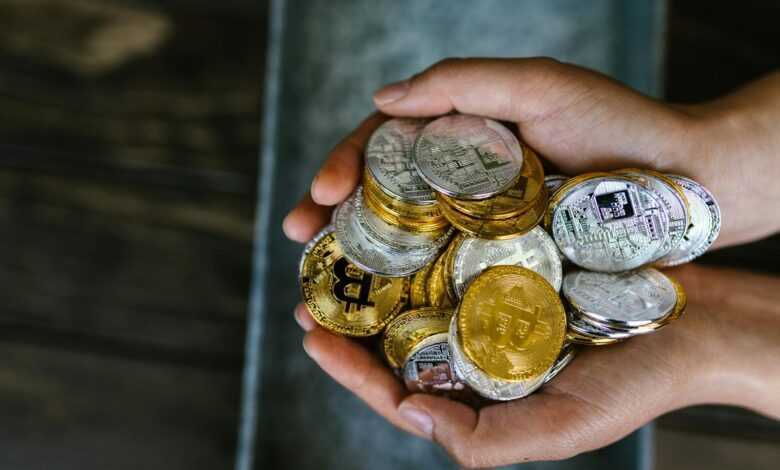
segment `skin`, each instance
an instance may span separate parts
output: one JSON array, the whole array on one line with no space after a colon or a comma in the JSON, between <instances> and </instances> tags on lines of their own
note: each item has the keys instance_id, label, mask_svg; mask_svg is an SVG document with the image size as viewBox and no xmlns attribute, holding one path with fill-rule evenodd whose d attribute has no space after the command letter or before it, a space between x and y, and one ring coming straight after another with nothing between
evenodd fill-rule
<instances>
[{"instance_id":1,"label":"skin","mask_svg":"<svg viewBox=\"0 0 780 470\"><path fill-rule=\"evenodd\" d=\"M665 412L694 404L715 403L745 407L774 418L780 418L780 307L780 279L737 271L688 265L668 271L684 285L689 298L687 314L670 327L605 348L584 348L572 364L542 390L526 399L491 405L478 410L440 397L409 393L378 358L358 344L318 327L302 304L295 308L295 318L305 331L304 349L321 368L399 428L438 443L463 467L486 467L533 460L562 459L612 443ZM516 123L523 139L567 174L640 166L690 176L712 190L725 214L717 247L746 243L779 231L780 217L766 217L780 206L780 157L780 74L774 73L716 101L690 106L671 105L647 98L600 74L549 59L460 59L443 61L412 78L380 89L373 98L380 113L371 116L333 150L312 184L311 192L286 218L282 227L290 239L305 243L326 224L333 206L345 199L359 182L363 150L370 133L389 116L437 116L454 110Z\"/></svg>"}]
</instances>

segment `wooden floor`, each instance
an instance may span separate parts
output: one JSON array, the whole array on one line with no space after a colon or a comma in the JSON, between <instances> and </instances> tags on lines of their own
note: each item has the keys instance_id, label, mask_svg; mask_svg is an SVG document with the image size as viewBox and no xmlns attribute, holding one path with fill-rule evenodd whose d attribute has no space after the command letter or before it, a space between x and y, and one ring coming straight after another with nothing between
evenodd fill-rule
<instances>
[{"instance_id":1,"label":"wooden floor","mask_svg":"<svg viewBox=\"0 0 780 470\"><path fill-rule=\"evenodd\" d=\"M265 16L263 7L253 0L208 1L204 0L0 0L0 283L0 469L157 469L230 468L233 462L240 390L245 314L250 278ZM667 94L674 100L689 101L713 96L779 65L780 43L774 21L780 12L771 2L741 2L740 8L714 7L711 1L671 1ZM662 419L659 461L667 468L683 468L680 451L708 453L709 430L729 431L721 439L742 439L732 448L759 452L780 433L772 423L742 411L694 409ZM709 261L777 271L768 261L780 255L780 242L774 238L759 245L716 254ZM676 445L691 435L691 447Z\"/></svg>"}]
</instances>

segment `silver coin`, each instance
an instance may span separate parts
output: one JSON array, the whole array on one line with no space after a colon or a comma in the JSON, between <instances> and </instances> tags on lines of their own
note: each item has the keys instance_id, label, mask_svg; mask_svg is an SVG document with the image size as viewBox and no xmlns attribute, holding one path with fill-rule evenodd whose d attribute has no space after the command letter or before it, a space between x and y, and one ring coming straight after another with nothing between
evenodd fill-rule
<instances>
[{"instance_id":1,"label":"silver coin","mask_svg":"<svg viewBox=\"0 0 780 470\"><path fill-rule=\"evenodd\" d=\"M627 172L626 175L636 178L640 182L654 191L666 208L669 218L669 226L668 235L655 257L657 259L667 255L683 240L689 223L689 215L687 205L683 195L678 192L675 188L662 179L649 174L637 172Z\"/></svg>"},{"instance_id":2,"label":"silver coin","mask_svg":"<svg viewBox=\"0 0 780 470\"><path fill-rule=\"evenodd\" d=\"M651 190L628 178L617 176L591 178L568 189L555 206L552 217L552 233L554 240L565 257L575 264L592 271L615 272L629 270L652 262L662 245L668 237L669 215L657 195Z\"/></svg>"},{"instance_id":3,"label":"silver coin","mask_svg":"<svg viewBox=\"0 0 780 470\"><path fill-rule=\"evenodd\" d=\"M457 314L452 318L448 335L448 341L455 373L478 394L483 397L493 400L504 401L522 398L529 395L543 385L547 372L535 380L515 382L504 381L490 377L469 360L460 348L460 340L458 335Z\"/></svg>"},{"instance_id":4,"label":"silver coin","mask_svg":"<svg viewBox=\"0 0 780 470\"><path fill-rule=\"evenodd\" d=\"M403 367L403 379L408 391L415 393L445 393L463 391L467 389L467 385L455 373L452 365L447 333L440 333L427 338L415 347L411 352Z\"/></svg>"},{"instance_id":5,"label":"silver coin","mask_svg":"<svg viewBox=\"0 0 780 470\"><path fill-rule=\"evenodd\" d=\"M299 262L299 280L302 275L305 260L308 255L321 239L333 232L335 230L333 225L330 224L325 227L312 238L305 246Z\"/></svg>"},{"instance_id":6,"label":"silver coin","mask_svg":"<svg viewBox=\"0 0 780 470\"><path fill-rule=\"evenodd\" d=\"M674 310L677 300L676 290L669 278L654 268L645 268L641 270L617 273L604 273L585 271L576 271L566 274L563 281L562 292L567 301L580 313L602 324L624 325L628 327L638 327L662 320Z\"/></svg>"},{"instance_id":7,"label":"silver coin","mask_svg":"<svg viewBox=\"0 0 780 470\"><path fill-rule=\"evenodd\" d=\"M621 340L629 338L634 335L626 331L618 331L600 324L586 322L582 314L574 309L568 311L568 328L576 333L587 337L617 339Z\"/></svg>"},{"instance_id":8,"label":"silver coin","mask_svg":"<svg viewBox=\"0 0 780 470\"><path fill-rule=\"evenodd\" d=\"M414 143L419 132L429 121L425 119L401 118L395 118L384 123L374 131L367 144L365 152L366 167L378 184L380 188L392 197L407 203L425 205L436 203L435 194L429 185L422 179L414 166L412 159Z\"/></svg>"},{"instance_id":9,"label":"silver coin","mask_svg":"<svg viewBox=\"0 0 780 470\"><path fill-rule=\"evenodd\" d=\"M434 189L446 195L462 199L476 200L488 198L507 190L515 184L523 166L523 150L516 137L505 127L499 123L490 119L469 115L450 115L439 118L430 123L421 131L415 144L414 163L423 179Z\"/></svg>"},{"instance_id":10,"label":"silver coin","mask_svg":"<svg viewBox=\"0 0 780 470\"><path fill-rule=\"evenodd\" d=\"M356 212L356 200L357 192L346 200L337 208L334 225L336 238L344 252L344 256L352 263L364 271L384 277L401 277L413 274L435 258L437 251L433 250L429 253L422 253L418 251L405 251L393 249L374 239L363 229L364 225L360 225Z\"/></svg>"},{"instance_id":11,"label":"silver coin","mask_svg":"<svg viewBox=\"0 0 780 470\"><path fill-rule=\"evenodd\" d=\"M472 280L489 267L499 265L516 265L535 271L546 279L556 290L560 290L562 279L562 266L557 247L552 239L542 228L537 226L525 234L515 238L502 240L490 240L471 237L464 238L457 248L453 260L452 278L454 290L460 299Z\"/></svg>"},{"instance_id":12,"label":"silver coin","mask_svg":"<svg viewBox=\"0 0 780 470\"><path fill-rule=\"evenodd\" d=\"M544 183L549 195L551 195L565 183L569 178L568 176L557 174L550 174L545 176Z\"/></svg>"},{"instance_id":13,"label":"silver coin","mask_svg":"<svg viewBox=\"0 0 780 470\"><path fill-rule=\"evenodd\" d=\"M570 364L576 354L576 348L570 343L565 343L559 356L551 370L546 374L543 383L545 384L557 376L564 368Z\"/></svg>"},{"instance_id":14,"label":"silver coin","mask_svg":"<svg viewBox=\"0 0 780 470\"><path fill-rule=\"evenodd\" d=\"M721 212L718 204L711 192L698 183L688 178L676 175L666 175L681 186L689 204L690 216L690 223L682 240L669 254L659 260L657 264L664 267L674 266L688 262L705 253L718 237L721 227Z\"/></svg>"}]
</instances>

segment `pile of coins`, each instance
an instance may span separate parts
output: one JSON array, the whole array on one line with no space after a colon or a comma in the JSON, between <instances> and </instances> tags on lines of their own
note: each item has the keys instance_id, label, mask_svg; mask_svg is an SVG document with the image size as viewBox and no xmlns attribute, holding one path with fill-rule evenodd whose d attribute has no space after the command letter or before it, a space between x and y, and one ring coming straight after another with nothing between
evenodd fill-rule
<instances>
[{"instance_id":1,"label":"pile of coins","mask_svg":"<svg viewBox=\"0 0 780 470\"><path fill-rule=\"evenodd\" d=\"M316 322L333 332L354 337L379 337L386 362L413 392L437 393L474 404L477 399L508 400L526 397L557 375L574 358L578 345L601 346L657 331L685 313L686 293L674 279L654 268L678 265L703 254L712 244L720 231L720 212L713 196L703 186L687 178L637 168L569 177L545 174L539 156L500 123L486 118L466 115L449 115L433 120L391 119L378 128L367 143L363 184L335 210L331 223L306 246L300 265L300 280L304 300Z\"/></svg>"}]
</instances>

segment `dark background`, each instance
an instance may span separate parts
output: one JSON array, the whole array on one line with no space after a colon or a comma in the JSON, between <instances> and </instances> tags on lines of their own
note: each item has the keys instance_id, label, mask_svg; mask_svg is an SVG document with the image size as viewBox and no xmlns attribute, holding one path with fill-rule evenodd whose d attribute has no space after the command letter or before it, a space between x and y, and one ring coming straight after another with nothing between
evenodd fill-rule
<instances>
[{"instance_id":1,"label":"dark background","mask_svg":"<svg viewBox=\"0 0 780 470\"><path fill-rule=\"evenodd\" d=\"M171 0L163 2L123 0L0 0L0 281L0 468L68 469L115 468L231 468L236 444L246 312L250 280L266 20L265 3L252 0ZM690 102L715 97L780 65L780 4L772 1L723 2L676 0L669 3L666 94L670 100ZM659 420L659 468L704 468L708 458L725 465L719 453L737 455L743 469L777 463L780 424L730 408L699 407L672 414ZM780 260L780 242L777 238L708 255L704 261L778 272L771 260Z\"/></svg>"}]
</instances>

